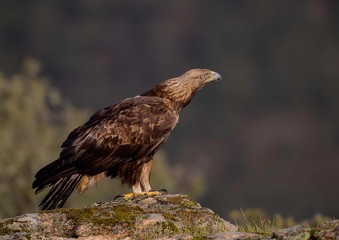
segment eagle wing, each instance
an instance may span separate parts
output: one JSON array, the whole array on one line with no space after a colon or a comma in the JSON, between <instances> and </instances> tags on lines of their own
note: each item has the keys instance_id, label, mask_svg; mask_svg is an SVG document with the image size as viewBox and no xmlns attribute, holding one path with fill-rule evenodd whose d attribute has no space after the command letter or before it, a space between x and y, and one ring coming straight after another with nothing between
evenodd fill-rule
<instances>
[{"instance_id":1,"label":"eagle wing","mask_svg":"<svg viewBox=\"0 0 339 240\"><path fill-rule=\"evenodd\" d=\"M79 127L72 131L62 145L62 150L58 159L40 170L36 175L36 179L33 184L37 188L37 192L48 186L52 185L62 178L70 176L74 174L91 175L95 175L113 169L120 164L126 163L132 161L138 161L138 165L144 161L148 161L161 146L169 135L170 131L174 128L178 121L178 114L164 103L165 100L157 97L143 97L138 97L126 99L119 103L95 113L84 125Z\"/></svg>"}]
</instances>

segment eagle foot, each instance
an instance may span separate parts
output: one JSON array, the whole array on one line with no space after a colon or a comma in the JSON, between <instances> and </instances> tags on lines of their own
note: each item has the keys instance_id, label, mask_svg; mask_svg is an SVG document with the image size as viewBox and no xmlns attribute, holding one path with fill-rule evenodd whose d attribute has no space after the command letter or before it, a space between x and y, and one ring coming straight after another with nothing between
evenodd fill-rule
<instances>
[{"instance_id":1,"label":"eagle foot","mask_svg":"<svg viewBox=\"0 0 339 240\"><path fill-rule=\"evenodd\" d=\"M151 197L160 195L164 195L167 194L167 190L163 189L159 190L151 190L147 192L137 192L133 193L121 194L117 195L114 199L115 201L126 200L124 201L133 200L140 197Z\"/></svg>"}]
</instances>

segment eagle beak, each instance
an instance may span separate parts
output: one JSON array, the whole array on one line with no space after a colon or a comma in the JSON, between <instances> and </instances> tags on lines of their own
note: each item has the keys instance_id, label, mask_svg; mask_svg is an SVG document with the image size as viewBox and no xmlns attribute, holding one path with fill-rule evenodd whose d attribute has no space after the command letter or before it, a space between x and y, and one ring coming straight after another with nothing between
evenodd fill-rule
<instances>
[{"instance_id":1,"label":"eagle beak","mask_svg":"<svg viewBox=\"0 0 339 240\"><path fill-rule=\"evenodd\" d=\"M222 79L220 74L219 74L216 72L212 72L213 77L215 81L221 80Z\"/></svg>"},{"instance_id":2,"label":"eagle beak","mask_svg":"<svg viewBox=\"0 0 339 240\"><path fill-rule=\"evenodd\" d=\"M211 76L208 80L207 78L206 84L208 82L221 80L222 79L220 74L216 73L218 72L211 71Z\"/></svg>"}]
</instances>

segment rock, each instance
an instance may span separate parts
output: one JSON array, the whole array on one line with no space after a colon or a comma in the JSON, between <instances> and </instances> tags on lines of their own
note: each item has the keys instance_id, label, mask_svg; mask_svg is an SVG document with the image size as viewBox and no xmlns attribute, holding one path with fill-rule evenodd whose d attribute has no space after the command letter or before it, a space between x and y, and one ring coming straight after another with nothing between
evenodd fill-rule
<instances>
[{"instance_id":1,"label":"rock","mask_svg":"<svg viewBox=\"0 0 339 240\"><path fill-rule=\"evenodd\" d=\"M97 203L85 208L79 209L67 208L22 215L17 217L0 220L0 239L52 239L60 240L69 239L92 240L125 239L125 240L142 239L181 240L202 239L225 240L259 239L292 240L305 240L328 239L339 240L339 220L330 221L315 227L305 226L299 226L277 230L272 233L252 233L238 232L238 228L222 219L210 209L202 207L197 202L193 201L185 195L175 194L150 197L139 197L129 201Z\"/></svg>"},{"instance_id":2,"label":"rock","mask_svg":"<svg viewBox=\"0 0 339 240\"><path fill-rule=\"evenodd\" d=\"M332 221L331 221L323 223L317 227L316 227L314 235L316 239L323 239L338 240L339 238L339 220L334 220Z\"/></svg>"},{"instance_id":3,"label":"rock","mask_svg":"<svg viewBox=\"0 0 339 240\"><path fill-rule=\"evenodd\" d=\"M257 234L252 233L240 232L234 232L230 231L228 232L224 232L211 235L209 235L207 239L220 240L226 240L245 239L247 240L262 239L262 236Z\"/></svg>"},{"instance_id":4,"label":"rock","mask_svg":"<svg viewBox=\"0 0 339 240\"><path fill-rule=\"evenodd\" d=\"M273 238L278 239L282 239L286 238L295 239L306 240L311 238L312 234L311 228L307 226L304 226L298 225L292 227L278 230L273 233Z\"/></svg>"},{"instance_id":5,"label":"rock","mask_svg":"<svg viewBox=\"0 0 339 240\"><path fill-rule=\"evenodd\" d=\"M272 235L272 239L283 240L283 239L296 240L313 240L318 239L335 240L339 240L339 220L334 220L332 221L325 222L317 226L313 227L307 226L303 226L299 225L292 227L275 231Z\"/></svg>"},{"instance_id":6,"label":"rock","mask_svg":"<svg viewBox=\"0 0 339 240\"><path fill-rule=\"evenodd\" d=\"M191 200L185 195L174 194L151 197L138 197L132 201L97 203L89 207L81 209L59 209L30 214L26 214L12 218L0 220L0 239L82 239L180 239L207 238L207 236L222 232L233 231L237 231L237 227L220 218L219 216L209 209L200 206L198 203Z\"/></svg>"}]
</instances>

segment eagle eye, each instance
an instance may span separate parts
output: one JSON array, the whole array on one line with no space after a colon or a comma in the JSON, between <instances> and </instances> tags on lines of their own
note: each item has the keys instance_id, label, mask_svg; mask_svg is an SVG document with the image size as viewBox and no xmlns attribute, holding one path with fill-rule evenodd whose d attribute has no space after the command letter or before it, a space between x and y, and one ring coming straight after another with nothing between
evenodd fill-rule
<instances>
[{"instance_id":1,"label":"eagle eye","mask_svg":"<svg viewBox=\"0 0 339 240\"><path fill-rule=\"evenodd\" d=\"M200 79L204 80L208 78L209 73L205 73L205 74L200 75Z\"/></svg>"}]
</instances>

